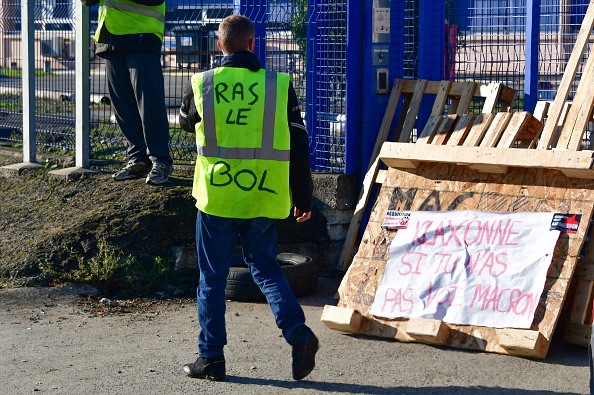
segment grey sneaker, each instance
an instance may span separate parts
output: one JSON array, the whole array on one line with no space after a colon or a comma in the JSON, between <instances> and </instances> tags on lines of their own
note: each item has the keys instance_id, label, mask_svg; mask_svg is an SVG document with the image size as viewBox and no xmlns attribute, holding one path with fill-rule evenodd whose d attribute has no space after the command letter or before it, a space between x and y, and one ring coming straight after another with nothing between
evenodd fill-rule
<instances>
[{"instance_id":1,"label":"grey sneaker","mask_svg":"<svg viewBox=\"0 0 594 395\"><path fill-rule=\"evenodd\" d=\"M141 178L147 176L151 170L152 166L151 164L144 162L128 162L126 166L119 171L113 174L112 178L117 181L122 181L132 179Z\"/></svg>"},{"instance_id":2,"label":"grey sneaker","mask_svg":"<svg viewBox=\"0 0 594 395\"><path fill-rule=\"evenodd\" d=\"M146 178L146 183L152 185L159 185L168 182L168 176L172 173L173 169L173 165L166 165L158 162L154 162L152 168L148 174Z\"/></svg>"}]
</instances>

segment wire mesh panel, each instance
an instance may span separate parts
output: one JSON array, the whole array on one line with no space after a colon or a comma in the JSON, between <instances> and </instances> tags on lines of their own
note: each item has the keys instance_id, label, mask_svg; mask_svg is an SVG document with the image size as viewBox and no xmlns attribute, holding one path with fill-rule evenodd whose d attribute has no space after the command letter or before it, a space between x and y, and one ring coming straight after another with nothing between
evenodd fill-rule
<instances>
[{"instance_id":1,"label":"wire mesh panel","mask_svg":"<svg viewBox=\"0 0 594 395\"><path fill-rule=\"evenodd\" d=\"M221 54L216 45L218 24L225 16L244 12L257 24L259 55L265 68L289 74L301 102L309 132L313 170L340 173L345 171L346 71L346 29L348 0L168 0L161 58L165 77L166 104L169 114L172 155L177 163L189 163L195 160L194 135L181 130L178 123L178 113L184 83L196 72L211 68L220 64ZM429 57L434 61L443 62L444 78L457 81L500 82L520 92L515 108L522 108L526 63L526 28L528 0L454 0L434 2L436 7L444 7L446 16L439 40L443 41L443 58ZM75 72L74 67L76 35L73 18L76 0L36 0L34 16L34 55L31 63L35 69L37 145L53 151L71 153L74 149L74 100ZM538 100L553 100L588 4L588 0L540 0L540 19L538 43ZM22 142L22 65L25 57L21 49L21 0L0 0L0 142ZM116 123L110 103L103 60L95 54L93 43L89 53L91 78L91 157L125 159L127 144ZM419 78L419 53L427 49L419 47L419 1L404 0L404 13L396 16L403 19L404 31L403 76L410 79ZM90 9L91 35L97 26L97 7ZM590 132L586 132L585 147L589 147ZM482 108L482 103L474 103L470 110ZM578 70L574 91L581 74Z\"/></svg>"},{"instance_id":2,"label":"wire mesh panel","mask_svg":"<svg viewBox=\"0 0 594 395\"><path fill-rule=\"evenodd\" d=\"M74 4L66 0L37 0L34 14L35 34L35 52L34 56L36 97L36 123L37 143L59 153L68 152L73 153L75 146L75 110L74 106L75 74L75 49Z\"/></svg>"},{"instance_id":3,"label":"wire mesh panel","mask_svg":"<svg viewBox=\"0 0 594 395\"><path fill-rule=\"evenodd\" d=\"M417 61L418 55L418 42L419 28L418 24L419 18L419 2L416 0L405 0L404 21L404 64L403 77L407 79L416 79L418 76L418 65Z\"/></svg>"},{"instance_id":4,"label":"wire mesh panel","mask_svg":"<svg viewBox=\"0 0 594 395\"><path fill-rule=\"evenodd\" d=\"M307 7L306 0L288 0L282 1L268 2L268 13L266 25L266 69L284 73L290 76L300 102L304 103L306 99L306 87L305 83L306 69L306 34L307 30L306 19Z\"/></svg>"},{"instance_id":5,"label":"wire mesh panel","mask_svg":"<svg viewBox=\"0 0 594 395\"><path fill-rule=\"evenodd\" d=\"M523 108L524 77L526 70L526 14L531 11L526 8L526 0L459 0L448 3L446 11L451 28L446 42L449 58L454 59L453 73L448 77L458 80L465 80L469 79L487 82L492 81L501 82L518 91L517 108ZM539 38L536 43L538 47L538 100L553 100L573 48L573 44L581 26L581 22L588 6L588 0L540 0ZM568 99L571 101L580 79L581 70L578 70L572 91ZM583 147L589 147L590 134L588 131ZM586 51L581 63L582 67L590 51Z\"/></svg>"},{"instance_id":6,"label":"wire mesh panel","mask_svg":"<svg viewBox=\"0 0 594 395\"><path fill-rule=\"evenodd\" d=\"M449 74L448 78L458 80L473 80L479 82L500 82L520 92L516 106L521 108L521 103L525 70L526 36L526 0L460 0L447 3L446 14L448 25L446 53L446 59L455 59L455 67L448 67Z\"/></svg>"},{"instance_id":7,"label":"wire mesh panel","mask_svg":"<svg viewBox=\"0 0 594 395\"><path fill-rule=\"evenodd\" d=\"M313 112L307 116L310 135L310 143L313 159L312 168L317 171L336 173L344 173L345 163L345 132L344 128L346 119L345 103L346 99L346 28L347 0L342 0L316 1L309 22L315 24L315 31L308 32L308 45L314 45L314 51L308 51L309 54L315 54L315 59L311 60L312 66L308 65L308 78L312 78L314 83L308 83L309 87L316 92L311 92L311 103L308 103L308 110Z\"/></svg>"},{"instance_id":8,"label":"wire mesh panel","mask_svg":"<svg viewBox=\"0 0 594 395\"><path fill-rule=\"evenodd\" d=\"M22 62L21 45L21 22L20 1L16 0L4 0L0 9L0 30L3 39L0 42L0 142L22 142L22 77L21 66Z\"/></svg>"},{"instance_id":9,"label":"wire mesh panel","mask_svg":"<svg viewBox=\"0 0 594 395\"><path fill-rule=\"evenodd\" d=\"M539 100L553 100L567 63L571 54L575 40L581 26L581 22L589 4L588 0L575 0L571 1L563 0L541 0L541 39L539 51ZM573 88L567 100L572 100L581 75L581 66L576 75ZM590 51L587 49L580 65L583 66Z\"/></svg>"}]
</instances>

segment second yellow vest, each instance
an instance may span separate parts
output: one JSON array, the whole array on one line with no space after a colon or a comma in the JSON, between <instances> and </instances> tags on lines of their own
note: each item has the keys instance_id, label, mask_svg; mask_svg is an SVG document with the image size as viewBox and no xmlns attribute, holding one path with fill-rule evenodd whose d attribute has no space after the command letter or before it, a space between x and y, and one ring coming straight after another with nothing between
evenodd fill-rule
<instances>
[{"instance_id":1,"label":"second yellow vest","mask_svg":"<svg viewBox=\"0 0 594 395\"><path fill-rule=\"evenodd\" d=\"M127 0L101 0L100 4L98 20L98 26L94 38L97 43L99 39L99 33L104 25L110 33L116 35L151 33L156 34L163 42L165 15L165 0L161 5L155 6L143 6Z\"/></svg>"}]
</instances>

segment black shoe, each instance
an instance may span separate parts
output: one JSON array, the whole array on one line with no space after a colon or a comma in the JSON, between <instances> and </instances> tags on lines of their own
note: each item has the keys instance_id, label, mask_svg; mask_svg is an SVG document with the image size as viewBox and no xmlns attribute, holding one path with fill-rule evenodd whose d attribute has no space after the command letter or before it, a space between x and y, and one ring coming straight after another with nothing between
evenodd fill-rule
<instances>
[{"instance_id":1,"label":"black shoe","mask_svg":"<svg viewBox=\"0 0 594 395\"><path fill-rule=\"evenodd\" d=\"M293 359L292 366L292 372L294 380L300 380L306 377L315 367L315 355L319 347L319 341L309 327L303 325L296 329L291 336L292 354Z\"/></svg>"},{"instance_id":2,"label":"black shoe","mask_svg":"<svg viewBox=\"0 0 594 395\"><path fill-rule=\"evenodd\" d=\"M223 355L215 357L207 358L199 357L196 362L184 365L183 370L186 375L193 378L198 378L207 379L213 381L221 381L225 379L225 360Z\"/></svg>"},{"instance_id":3,"label":"black shoe","mask_svg":"<svg viewBox=\"0 0 594 395\"><path fill-rule=\"evenodd\" d=\"M152 185L160 185L168 181L168 176L172 173L173 169L173 165L166 165L158 162L154 162L152 168L148 174L146 178L146 183Z\"/></svg>"},{"instance_id":4,"label":"black shoe","mask_svg":"<svg viewBox=\"0 0 594 395\"><path fill-rule=\"evenodd\" d=\"M144 177L148 175L152 168L152 164L144 162L128 162L126 166L119 171L113 174L112 178L117 181L122 181L132 179L140 178Z\"/></svg>"}]
</instances>

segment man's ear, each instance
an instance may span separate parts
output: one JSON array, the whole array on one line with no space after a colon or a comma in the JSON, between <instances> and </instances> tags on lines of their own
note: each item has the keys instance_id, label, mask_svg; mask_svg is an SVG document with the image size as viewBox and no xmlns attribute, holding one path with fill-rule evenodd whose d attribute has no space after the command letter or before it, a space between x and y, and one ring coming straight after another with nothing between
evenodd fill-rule
<instances>
[{"instance_id":1,"label":"man's ear","mask_svg":"<svg viewBox=\"0 0 594 395\"><path fill-rule=\"evenodd\" d=\"M219 49L219 50L223 51L222 47L221 46L220 40L217 40L217 46Z\"/></svg>"},{"instance_id":2,"label":"man's ear","mask_svg":"<svg viewBox=\"0 0 594 395\"><path fill-rule=\"evenodd\" d=\"M251 38L248 43L248 49L250 52L254 52L255 46L255 39L253 38Z\"/></svg>"}]
</instances>

